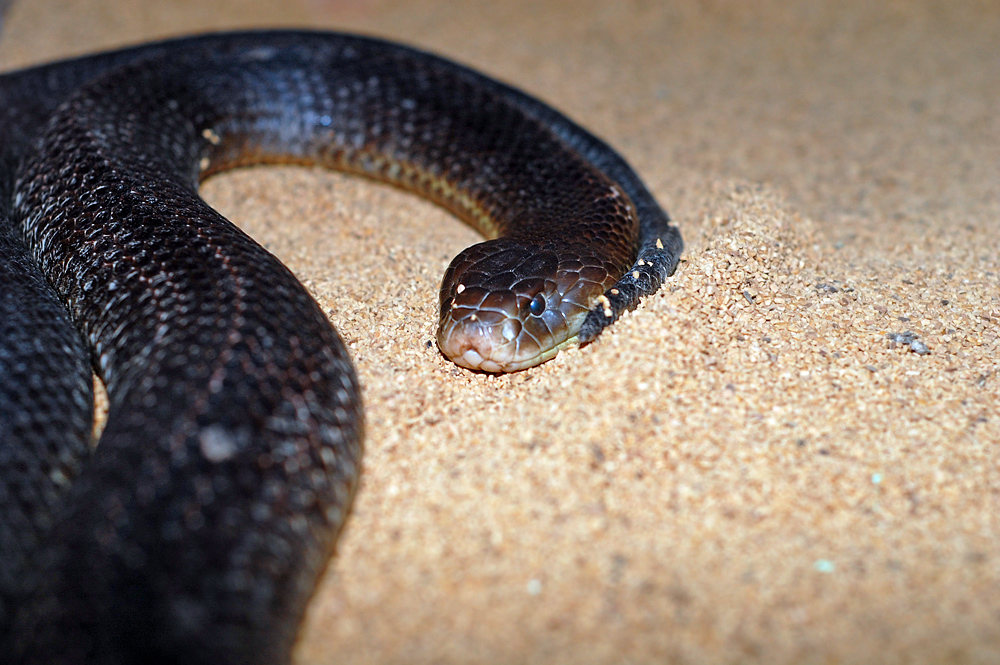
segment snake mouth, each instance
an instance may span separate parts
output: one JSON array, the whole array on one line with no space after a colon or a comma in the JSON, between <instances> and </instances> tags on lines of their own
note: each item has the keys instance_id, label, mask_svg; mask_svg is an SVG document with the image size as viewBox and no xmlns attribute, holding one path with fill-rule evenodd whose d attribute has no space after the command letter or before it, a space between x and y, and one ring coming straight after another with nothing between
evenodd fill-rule
<instances>
[{"instance_id":1,"label":"snake mouth","mask_svg":"<svg viewBox=\"0 0 1000 665\"><path fill-rule=\"evenodd\" d=\"M566 331L540 339L535 337L518 318L503 315L489 316L494 312L472 311L456 311L442 319L438 332L438 345L444 355L457 365L473 370L491 373L514 372L540 364L550 359L577 339Z\"/></svg>"}]
</instances>

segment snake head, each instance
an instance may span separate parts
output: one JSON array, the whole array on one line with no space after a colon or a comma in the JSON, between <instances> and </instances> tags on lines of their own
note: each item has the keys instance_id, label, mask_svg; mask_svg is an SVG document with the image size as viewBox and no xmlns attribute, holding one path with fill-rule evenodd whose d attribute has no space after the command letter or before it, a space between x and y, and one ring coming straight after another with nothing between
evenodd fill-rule
<instances>
[{"instance_id":1,"label":"snake head","mask_svg":"<svg viewBox=\"0 0 1000 665\"><path fill-rule=\"evenodd\" d=\"M533 245L506 237L474 245L461 253L453 260L442 282L438 345L442 352L455 363L466 368L488 372L511 372L534 366L552 358L564 347L574 342L585 316L612 280L603 264L594 265L571 247L561 247L558 253L544 243Z\"/></svg>"}]
</instances>

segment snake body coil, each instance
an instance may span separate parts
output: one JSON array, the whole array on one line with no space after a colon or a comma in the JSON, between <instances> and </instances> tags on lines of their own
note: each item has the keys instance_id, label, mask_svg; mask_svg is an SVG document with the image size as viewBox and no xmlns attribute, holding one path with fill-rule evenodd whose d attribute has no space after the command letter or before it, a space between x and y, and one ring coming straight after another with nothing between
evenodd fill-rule
<instances>
[{"instance_id":1,"label":"snake body coil","mask_svg":"<svg viewBox=\"0 0 1000 665\"><path fill-rule=\"evenodd\" d=\"M457 256L442 283L440 348L459 364L487 371L510 371L542 362L567 343L588 341L672 273L681 249L679 234L627 164L605 144L537 100L459 65L403 46L351 35L292 32L256 32L204 36L154 44L10 73L0 77L0 579L4 663L287 663L302 614L349 509L360 465L363 422L358 385L345 348L316 303L282 264L199 199L198 182L211 173L251 163L320 163L405 187L444 205L490 238ZM91 365L107 387L111 409L99 446L90 454Z\"/></svg>"}]
</instances>

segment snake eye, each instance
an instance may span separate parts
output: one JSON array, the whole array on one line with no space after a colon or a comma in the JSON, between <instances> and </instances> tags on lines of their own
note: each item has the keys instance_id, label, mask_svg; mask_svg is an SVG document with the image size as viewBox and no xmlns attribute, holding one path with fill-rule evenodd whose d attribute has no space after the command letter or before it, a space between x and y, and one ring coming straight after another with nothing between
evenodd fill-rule
<instances>
[{"instance_id":1,"label":"snake eye","mask_svg":"<svg viewBox=\"0 0 1000 665\"><path fill-rule=\"evenodd\" d=\"M539 316L546 310L546 303L545 299L541 293L534 296L530 302L529 308L530 312L533 316Z\"/></svg>"}]
</instances>

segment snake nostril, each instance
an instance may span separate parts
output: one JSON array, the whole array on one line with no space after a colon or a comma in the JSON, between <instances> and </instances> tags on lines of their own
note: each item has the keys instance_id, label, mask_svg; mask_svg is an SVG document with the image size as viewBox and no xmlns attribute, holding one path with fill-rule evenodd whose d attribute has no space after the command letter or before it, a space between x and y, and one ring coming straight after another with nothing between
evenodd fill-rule
<instances>
[{"instance_id":1,"label":"snake nostril","mask_svg":"<svg viewBox=\"0 0 1000 665\"><path fill-rule=\"evenodd\" d=\"M546 311L546 302L544 297L540 292L531 299L529 307L530 313L534 316L539 316Z\"/></svg>"}]
</instances>

